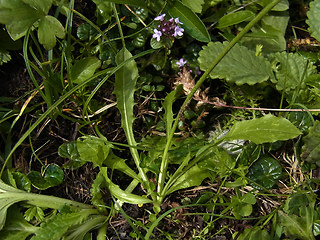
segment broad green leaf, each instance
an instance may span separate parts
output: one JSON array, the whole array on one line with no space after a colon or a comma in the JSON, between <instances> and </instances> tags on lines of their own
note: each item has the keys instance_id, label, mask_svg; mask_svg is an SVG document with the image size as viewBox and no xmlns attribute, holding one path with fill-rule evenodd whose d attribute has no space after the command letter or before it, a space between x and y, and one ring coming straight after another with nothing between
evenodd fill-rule
<instances>
[{"instance_id":1,"label":"broad green leaf","mask_svg":"<svg viewBox=\"0 0 320 240\"><path fill-rule=\"evenodd\" d=\"M262 52L266 54L270 53L277 52L285 51L287 46L285 35L289 19L289 14L286 12L281 12L276 14L269 14L268 16L264 16L261 21L261 24L257 25L252 28L250 33L247 33L241 41L242 44L246 46L250 49L255 51L257 45L262 45Z\"/></svg>"},{"instance_id":2,"label":"broad green leaf","mask_svg":"<svg viewBox=\"0 0 320 240\"><path fill-rule=\"evenodd\" d=\"M70 228L75 225L82 223L88 216L88 214L85 210L81 212L62 214L61 213L52 216L43 223L39 229L35 232L35 236L32 237L31 240L46 240L61 239L68 230Z\"/></svg>"},{"instance_id":3,"label":"broad green leaf","mask_svg":"<svg viewBox=\"0 0 320 240\"><path fill-rule=\"evenodd\" d=\"M256 199L254 195L251 193L250 192L246 193L243 197L242 195L241 201L245 203L247 203L253 205L256 203Z\"/></svg>"},{"instance_id":4,"label":"broad green leaf","mask_svg":"<svg viewBox=\"0 0 320 240\"><path fill-rule=\"evenodd\" d=\"M300 212L299 216L298 216L294 214L288 214L282 211L278 211L278 215L280 224L284 227L284 233L289 237L294 237L295 239L304 240L315 240L313 233L313 215L314 211L312 206L304 206L300 207Z\"/></svg>"},{"instance_id":5,"label":"broad green leaf","mask_svg":"<svg viewBox=\"0 0 320 240\"><path fill-rule=\"evenodd\" d=\"M255 161L249 169L247 176L249 179L264 187L268 189L272 188L275 183L281 178L282 174L282 168L278 161L271 157L266 155L262 155L257 161ZM252 183L255 187L259 188L259 186L256 186Z\"/></svg>"},{"instance_id":6,"label":"broad green leaf","mask_svg":"<svg viewBox=\"0 0 320 240\"><path fill-rule=\"evenodd\" d=\"M38 11L43 13L46 14L48 13L51 7L53 0L20 0L23 2L27 4Z\"/></svg>"},{"instance_id":7,"label":"broad green leaf","mask_svg":"<svg viewBox=\"0 0 320 240\"><path fill-rule=\"evenodd\" d=\"M102 0L93 0L97 7L96 11L97 17L97 21L98 25L101 25L106 23L111 19L113 11L112 7L112 3L108 1Z\"/></svg>"},{"instance_id":8,"label":"broad green leaf","mask_svg":"<svg viewBox=\"0 0 320 240\"><path fill-rule=\"evenodd\" d=\"M77 29L77 36L80 40L85 41L90 41L95 37L97 36L98 32L96 29L89 24L88 23L84 23L80 25L79 26Z\"/></svg>"},{"instance_id":9,"label":"broad green leaf","mask_svg":"<svg viewBox=\"0 0 320 240\"><path fill-rule=\"evenodd\" d=\"M134 119L133 114L134 98L134 94L136 83L138 76L138 70L136 62L132 60L115 73L115 81L114 92L117 98L117 106L121 114L121 125L125 132L127 137L132 135L132 127ZM116 63L119 64L133 56L131 54L127 49L123 48L124 49L120 50L116 56Z\"/></svg>"},{"instance_id":10,"label":"broad green leaf","mask_svg":"<svg viewBox=\"0 0 320 240\"><path fill-rule=\"evenodd\" d=\"M254 195L253 194L249 192L250 193L246 193L243 197L233 196L231 200L232 212L234 216L238 219L241 219L241 217L245 217L251 215L252 211L252 204L253 206L256 202L256 199Z\"/></svg>"},{"instance_id":11,"label":"broad green leaf","mask_svg":"<svg viewBox=\"0 0 320 240\"><path fill-rule=\"evenodd\" d=\"M172 106L173 104L183 92L183 90L182 85L178 85L177 88L168 94L165 99L163 105L165 111L165 115L166 129L167 137L169 137L171 130L173 122L173 115Z\"/></svg>"},{"instance_id":12,"label":"broad green leaf","mask_svg":"<svg viewBox=\"0 0 320 240\"><path fill-rule=\"evenodd\" d=\"M37 231L38 227L36 227L26 221L20 211L18 207L14 205L8 209L8 211L6 223L4 227L1 231L0 233L1 235L1 239L10 240L24 240L29 236Z\"/></svg>"},{"instance_id":13,"label":"broad green leaf","mask_svg":"<svg viewBox=\"0 0 320 240\"><path fill-rule=\"evenodd\" d=\"M26 210L24 214L24 216L25 220L30 221L34 219L34 218L39 221L40 221L40 222L44 220L44 216L45 216L43 211L42 208L41 208L37 206L30 206L29 209Z\"/></svg>"},{"instance_id":14,"label":"broad green leaf","mask_svg":"<svg viewBox=\"0 0 320 240\"><path fill-rule=\"evenodd\" d=\"M147 2L144 0L104 0L108 2L113 2L119 4L125 4L134 6L147 8L148 6L147 7Z\"/></svg>"},{"instance_id":15,"label":"broad green leaf","mask_svg":"<svg viewBox=\"0 0 320 240\"><path fill-rule=\"evenodd\" d=\"M196 13L201 13L202 11L202 7L203 7L202 5L206 2L203 0L182 0L182 2L185 6L189 7L192 11Z\"/></svg>"},{"instance_id":16,"label":"broad green leaf","mask_svg":"<svg viewBox=\"0 0 320 240\"><path fill-rule=\"evenodd\" d=\"M40 0L29 1L15 0L2 0L0 3L0 23L5 24L8 32L13 40L16 40L20 38L25 35L26 31L38 20L46 15L47 15L48 11L51 6L51 1L49 0L44 1ZM45 4L48 7L44 7Z\"/></svg>"},{"instance_id":17,"label":"broad green leaf","mask_svg":"<svg viewBox=\"0 0 320 240\"><path fill-rule=\"evenodd\" d=\"M285 11L289 9L289 1L287 0L283 0L279 2L276 6L272 8L272 11ZM257 3L264 7L270 3L270 0L258 0Z\"/></svg>"},{"instance_id":18,"label":"broad green leaf","mask_svg":"<svg viewBox=\"0 0 320 240\"><path fill-rule=\"evenodd\" d=\"M308 12L307 13L308 20L307 18L306 22L309 26L309 28L308 29L312 37L316 38L319 42L320 40L320 28L319 24L320 20L320 0L315 0L310 2L310 7Z\"/></svg>"},{"instance_id":19,"label":"broad green leaf","mask_svg":"<svg viewBox=\"0 0 320 240\"><path fill-rule=\"evenodd\" d=\"M198 16L191 10L179 1L177 0L176 0L172 2L169 2L168 8L168 12L171 17L175 18L179 17L180 22L184 23L183 24L182 26L189 35L199 41L204 42L209 42L210 40L210 36L205 26Z\"/></svg>"},{"instance_id":20,"label":"broad green leaf","mask_svg":"<svg viewBox=\"0 0 320 240\"><path fill-rule=\"evenodd\" d=\"M281 52L271 55L270 57L273 61L273 65L276 66L275 69L276 79L277 77L276 87L278 90L282 90L288 92L294 89L303 89L305 86L305 82L308 76L312 75L312 74L316 73L316 67L305 58L297 53L291 53Z\"/></svg>"},{"instance_id":21,"label":"broad green leaf","mask_svg":"<svg viewBox=\"0 0 320 240\"><path fill-rule=\"evenodd\" d=\"M257 239L266 240L272 240L273 238L271 237L266 229L261 229L258 227L254 227L256 228L247 228L241 233L237 239L240 240L259 240Z\"/></svg>"},{"instance_id":22,"label":"broad green leaf","mask_svg":"<svg viewBox=\"0 0 320 240\"><path fill-rule=\"evenodd\" d=\"M125 163L125 160L117 156L111 152L108 156L106 160L103 162L105 166L109 168L118 170L139 181L140 181L140 179L136 173Z\"/></svg>"},{"instance_id":23,"label":"broad green leaf","mask_svg":"<svg viewBox=\"0 0 320 240\"><path fill-rule=\"evenodd\" d=\"M58 153L61 157L70 159L70 161L62 166L65 168L70 169L76 169L80 167L86 163L85 161L80 158L80 155L77 148L77 141L70 141L72 142L63 143L60 147L59 145Z\"/></svg>"},{"instance_id":24,"label":"broad green leaf","mask_svg":"<svg viewBox=\"0 0 320 240\"><path fill-rule=\"evenodd\" d=\"M51 187L60 185L62 182L64 178L64 174L61 168L55 164L51 164L46 167L42 176L41 173L37 171L31 171L27 176L30 180L33 186L39 189L44 190Z\"/></svg>"},{"instance_id":25,"label":"broad green leaf","mask_svg":"<svg viewBox=\"0 0 320 240\"><path fill-rule=\"evenodd\" d=\"M105 179L101 172L99 172L96 177L91 187L90 191L91 199L91 203L97 207L99 208L99 207L104 205L103 197L101 192L101 188L105 185Z\"/></svg>"},{"instance_id":26,"label":"broad green leaf","mask_svg":"<svg viewBox=\"0 0 320 240\"><path fill-rule=\"evenodd\" d=\"M245 21L250 21L255 14L252 12L248 10L242 10L244 11L233 12L226 15L221 18L218 23L218 28L223 28L231 26Z\"/></svg>"},{"instance_id":27,"label":"broad green leaf","mask_svg":"<svg viewBox=\"0 0 320 240\"><path fill-rule=\"evenodd\" d=\"M19 193L23 192L23 191L16 189L2 182L2 180L0 180L0 230L2 229L6 221L7 211L9 207L18 202L22 201L22 199L21 198L13 197L11 193L11 192L14 193L18 192Z\"/></svg>"},{"instance_id":28,"label":"broad green leaf","mask_svg":"<svg viewBox=\"0 0 320 240\"><path fill-rule=\"evenodd\" d=\"M284 118L278 117L271 114L268 114L263 117L251 120L247 120L236 122L229 132L224 138L224 140L231 140L242 139L249 140L257 144L260 144L270 142L275 142L281 140L288 140L296 137L301 134L300 130L295 127L291 122Z\"/></svg>"},{"instance_id":29,"label":"broad green leaf","mask_svg":"<svg viewBox=\"0 0 320 240\"><path fill-rule=\"evenodd\" d=\"M211 79L218 78L225 78L227 81L236 83L238 85L247 84L252 85L263 82L269 80L274 81L274 77L271 65L264 57L260 56L256 56L254 52L243 46L235 45L210 74ZM208 45L203 47L199 54L198 62L200 63L200 70L206 71L213 61L226 46L227 42L223 44L219 42L210 42Z\"/></svg>"},{"instance_id":30,"label":"broad green leaf","mask_svg":"<svg viewBox=\"0 0 320 240\"><path fill-rule=\"evenodd\" d=\"M108 143L105 142L99 138L92 136L84 136L86 137L82 137L77 140L77 148L81 160L87 162L91 162L95 165L93 167L102 166L102 164L108 156L112 145Z\"/></svg>"},{"instance_id":31,"label":"broad green leaf","mask_svg":"<svg viewBox=\"0 0 320 240\"><path fill-rule=\"evenodd\" d=\"M13 177L15 181L17 188L25 191L30 192L31 190L31 182L26 175L20 172L16 171L17 172L12 172Z\"/></svg>"},{"instance_id":32,"label":"broad green leaf","mask_svg":"<svg viewBox=\"0 0 320 240\"><path fill-rule=\"evenodd\" d=\"M63 39L65 35L65 31L64 28L60 22L59 20L54 17L48 15L41 18L39 23L38 32L38 38L40 43L44 45L44 47L48 50L52 49L56 44L56 37Z\"/></svg>"},{"instance_id":33,"label":"broad green leaf","mask_svg":"<svg viewBox=\"0 0 320 240\"><path fill-rule=\"evenodd\" d=\"M186 172L180 177L177 180L169 189L166 193L166 195L167 195L178 190L187 188L195 186L200 186L200 185L204 179L210 177L211 175L209 170L201 168L197 165L195 165Z\"/></svg>"},{"instance_id":34,"label":"broad green leaf","mask_svg":"<svg viewBox=\"0 0 320 240\"><path fill-rule=\"evenodd\" d=\"M303 160L312 163L316 163L319 167L320 165L320 123L317 119L315 122L313 127L309 128L309 132L308 135L307 135L302 138L303 143L301 156Z\"/></svg>"},{"instance_id":35,"label":"broad green leaf","mask_svg":"<svg viewBox=\"0 0 320 240\"><path fill-rule=\"evenodd\" d=\"M230 175L232 170L235 166L235 162L230 156L225 149L218 147L211 147L209 151L200 159L198 164L199 168L203 169L207 169L216 173L220 176L222 177ZM201 154L202 150L201 148L197 154ZM204 149L208 148L207 147L206 145L203 149Z\"/></svg>"},{"instance_id":36,"label":"broad green leaf","mask_svg":"<svg viewBox=\"0 0 320 240\"><path fill-rule=\"evenodd\" d=\"M103 215L90 215L85 221L80 224L75 226L68 230L68 231L64 236L63 240L94 240L92 239L100 240L104 240L105 236L105 234L102 235L104 236L99 238L99 237L94 238L93 239L91 230L92 231L99 228L106 223L107 219L107 217Z\"/></svg>"},{"instance_id":37,"label":"broad green leaf","mask_svg":"<svg viewBox=\"0 0 320 240\"><path fill-rule=\"evenodd\" d=\"M95 57L89 57L76 61L75 64L72 66L71 71L71 76L70 76L73 83L77 83L79 84L83 82L92 76L94 76L93 75L97 68L99 68L101 63L99 59Z\"/></svg>"},{"instance_id":38,"label":"broad green leaf","mask_svg":"<svg viewBox=\"0 0 320 240\"><path fill-rule=\"evenodd\" d=\"M111 194L118 199L123 202L134 204L140 204L151 203L152 201L151 199L130 193L123 190L117 185L115 184L109 179L106 166L99 169L102 173L106 181L107 186Z\"/></svg>"}]
</instances>

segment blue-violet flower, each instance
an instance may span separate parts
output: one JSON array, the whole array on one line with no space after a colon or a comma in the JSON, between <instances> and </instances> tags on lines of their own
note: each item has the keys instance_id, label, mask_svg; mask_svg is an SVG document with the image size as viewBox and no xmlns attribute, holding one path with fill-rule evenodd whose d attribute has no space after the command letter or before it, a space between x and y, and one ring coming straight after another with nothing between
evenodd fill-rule
<instances>
[{"instance_id":1,"label":"blue-violet flower","mask_svg":"<svg viewBox=\"0 0 320 240\"><path fill-rule=\"evenodd\" d=\"M158 29L154 29L153 39L154 38L156 38L157 41L160 41L160 37L162 36L162 32L157 30Z\"/></svg>"},{"instance_id":2,"label":"blue-violet flower","mask_svg":"<svg viewBox=\"0 0 320 240\"><path fill-rule=\"evenodd\" d=\"M183 24L183 23L179 21L179 18L170 18L169 20L165 20L166 13L163 14L157 17L153 20L160 21L160 23L157 27L157 29L153 29L154 33L152 37L159 41L161 40L161 37L165 37L171 39L169 38L176 37L180 37L183 35L184 29L178 25Z\"/></svg>"},{"instance_id":3,"label":"blue-violet flower","mask_svg":"<svg viewBox=\"0 0 320 240\"><path fill-rule=\"evenodd\" d=\"M179 68L185 67L183 66L188 62L182 58L180 58L180 60L175 63L178 65Z\"/></svg>"}]
</instances>

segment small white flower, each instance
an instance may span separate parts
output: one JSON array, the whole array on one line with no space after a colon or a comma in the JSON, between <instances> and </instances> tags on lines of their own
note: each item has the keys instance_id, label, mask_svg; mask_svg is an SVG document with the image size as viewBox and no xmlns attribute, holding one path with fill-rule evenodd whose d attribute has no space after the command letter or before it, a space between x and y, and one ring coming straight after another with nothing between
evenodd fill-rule
<instances>
[{"instance_id":1,"label":"small white flower","mask_svg":"<svg viewBox=\"0 0 320 240\"><path fill-rule=\"evenodd\" d=\"M184 29L177 26L176 26L174 30L174 34L173 35L174 37L181 36L183 35Z\"/></svg>"},{"instance_id":2,"label":"small white flower","mask_svg":"<svg viewBox=\"0 0 320 240\"><path fill-rule=\"evenodd\" d=\"M162 15L158 16L155 18L153 19L155 20L164 21L164 17L167 15L164 13Z\"/></svg>"},{"instance_id":3,"label":"small white flower","mask_svg":"<svg viewBox=\"0 0 320 240\"><path fill-rule=\"evenodd\" d=\"M156 29L154 29L154 33L152 37L154 38L159 42L162 35L162 32Z\"/></svg>"},{"instance_id":4,"label":"small white flower","mask_svg":"<svg viewBox=\"0 0 320 240\"><path fill-rule=\"evenodd\" d=\"M188 62L182 58L180 58L180 60L175 63L180 67L178 68L181 68Z\"/></svg>"}]
</instances>

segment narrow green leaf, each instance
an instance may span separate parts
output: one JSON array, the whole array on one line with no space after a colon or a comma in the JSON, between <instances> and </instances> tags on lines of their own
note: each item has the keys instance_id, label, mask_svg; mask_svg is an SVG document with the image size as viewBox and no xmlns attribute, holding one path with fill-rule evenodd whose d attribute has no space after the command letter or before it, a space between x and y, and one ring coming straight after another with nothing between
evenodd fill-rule
<instances>
[{"instance_id":1,"label":"narrow green leaf","mask_svg":"<svg viewBox=\"0 0 320 240\"><path fill-rule=\"evenodd\" d=\"M138 176L125 162L125 160L117 156L111 152L108 157L104 162L105 166L109 168L118 170L139 181L141 181L141 180Z\"/></svg>"},{"instance_id":2,"label":"narrow green leaf","mask_svg":"<svg viewBox=\"0 0 320 240\"><path fill-rule=\"evenodd\" d=\"M206 169L201 168L197 165L195 165L186 172L180 177L177 180L169 189L166 193L167 195L178 190L187 188L195 186L199 186L205 178L207 178L211 176L210 171L209 171Z\"/></svg>"},{"instance_id":3,"label":"narrow green leaf","mask_svg":"<svg viewBox=\"0 0 320 240\"><path fill-rule=\"evenodd\" d=\"M307 14L308 20L307 18L306 22L309 26L309 28L308 29L312 37L316 38L319 42L320 40L320 28L319 24L320 20L320 0L315 0L310 3L310 8Z\"/></svg>"},{"instance_id":4,"label":"narrow green leaf","mask_svg":"<svg viewBox=\"0 0 320 240\"><path fill-rule=\"evenodd\" d=\"M264 57L260 56L256 56L254 52L243 46L235 45L227 54L210 74L211 79L218 78L225 78L228 82L233 82L239 85L247 84L251 85L269 80L274 81L274 76L271 65ZM212 62L223 50L226 47L227 43L214 42L210 42L208 45L203 47L199 54L198 62L200 63L200 70L206 71Z\"/></svg>"},{"instance_id":5,"label":"narrow green leaf","mask_svg":"<svg viewBox=\"0 0 320 240\"><path fill-rule=\"evenodd\" d=\"M166 128L167 138L170 134L171 128L172 128L173 120L173 116L172 105L183 92L183 88L181 84L179 85L178 85L176 89L169 93L166 97L163 103L163 105L165 112L165 118Z\"/></svg>"},{"instance_id":6,"label":"narrow green leaf","mask_svg":"<svg viewBox=\"0 0 320 240\"><path fill-rule=\"evenodd\" d=\"M85 81L93 75L97 68L99 68L101 63L99 59L95 57L86 57L88 58L83 58L75 63L72 67L71 70L71 75L70 77L73 82L79 84Z\"/></svg>"},{"instance_id":7,"label":"narrow green leaf","mask_svg":"<svg viewBox=\"0 0 320 240\"><path fill-rule=\"evenodd\" d=\"M140 7L147 8L148 6L146 2L147 1L141 0L104 0L108 2L113 2L119 4L124 4Z\"/></svg>"},{"instance_id":8,"label":"narrow green leaf","mask_svg":"<svg viewBox=\"0 0 320 240\"><path fill-rule=\"evenodd\" d=\"M236 122L229 132L225 137L224 140L233 140L242 139L249 140L257 144L260 144L268 142L275 142L281 140L286 140L294 138L301 134L300 130L295 127L291 122L284 118L278 117L271 114L268 114L261 118Z\"/></svg>"},{"instance_id":9,"label":"narrow green leaf","mask_svg":"<svg viewBox=\"0 0 320 240\"><path fill-rule=\"evenodd\" d=\"M121 114L121 125L125 132L127 137L131 135L132 131L132 126L134 119L133 114L134 98L134 94L136 83L138 76L138 69L135 61L133 60L128 62L125 66L116 72L115 77L115 81L114 92L117 98L117 106ZM116 56L116 63L119 64L132 56L130 52L126 48L122 48Z\"/></svg>"},{"instance_id":10,"label":"narrow green leaf","mask_svg":"<svg viewBox=\"0 0 320 240\"><path fill-rule=\"evenodd\" d=\"M56 37L63 39L65 35L65 31L64 28L60 22L59 20L54 17L48 15L41 18L40 21L38 29L38 38L40 43L44 45L44 47L48 50L52 49L56 44Z\"/></svg>"},{"instance_id":11,"label":"narrow green leaf","mask_svg":"<svg viewBox=\"0 0 320 240\"><path fill-rule=\"evenodd\" d=\"M111 194L118 199L123 202L134 204L140 204L151 203L152 201L151 199L130 193L123 190L117 185L112 182L109 178L107 172L107 168L105 167L100 168L100 170L102 173L106 181L106 183Z\"/></svg>"},{"instance_id":12,"label":"narrow green leaf","mask_svg":"<svg viewBox=\"0 0 320 240\"><path fill-rule=\"evenodd\" d=\"M241 11L230 13L226 15L221 18L220 19L218 23L218 28L224 28L230 26L246 21L250 21L253 17L255 14L252 12L248 10L245 10Z\"/></svg>"},{"instance_id":13,"label":"narrow green leaf","mask_svg":"<svg viewBox=\"0 0 320 240\"><path fill-rule=\"evenodd\" d=\"M168 11L171 17L175 18L179 17L179 20L183 23L183 27L188 34L197 40L203 42L209 42L210 40L210 36L204 24L196 14L186 6L181 3L180 1L176 0L173 2L169 2Z\"/></svg>"}]
</instances>

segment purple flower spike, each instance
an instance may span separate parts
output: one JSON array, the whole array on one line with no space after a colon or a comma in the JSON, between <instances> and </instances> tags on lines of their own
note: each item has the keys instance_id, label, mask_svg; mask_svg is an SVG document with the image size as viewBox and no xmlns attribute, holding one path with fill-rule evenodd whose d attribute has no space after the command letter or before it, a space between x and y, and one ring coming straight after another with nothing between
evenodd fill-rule
<instances>
[{"instance_id":1,"label":"purple flower spike","mask_svg":"<svg viewBox=\"0 0 320 240\"><path fill-rule=\"evenodd\" d=\"M167 15L164 13L162 15L158 16L155 18L153 19L155 20L164 21L164 17Z\"/></svg>"},{"instance_id":2,"label":"purple flower spike","mask_svg":"<svg viewBox=\"0 0 320 240\"><path fill-rule=\"evenodd\" d=\"M183 35L184 29L177 26L176 26L174 30L174 34L173 35L174 37L181 36Z\"/></svg>"},{"instance_id":3,"label":"purple flower spike","mask_svg":"<svg viewBox=\"0 0 320 240\"><path fill-rule=\"evenodd\" d=\"M157 30L158 29L154 29L154 33L152 37L154 38L159 42L162 35L162 32Z\"/></svg>"},{"instance_id":4,"label":"purple flower spike","mask_svg":"<svg viewBox=\"0 0 320 240\"><path fill-rule=\"evenodd\" d=\"M180 60L175 63L178 65L179 68L185 67L183 66L188 62L182 58L180 58Z\"/></svg>"}]
</instances>

